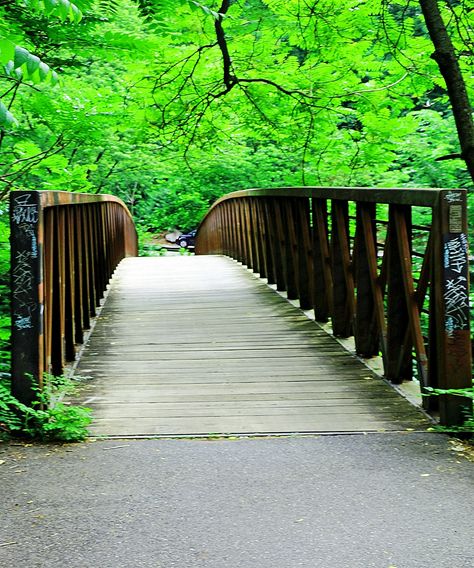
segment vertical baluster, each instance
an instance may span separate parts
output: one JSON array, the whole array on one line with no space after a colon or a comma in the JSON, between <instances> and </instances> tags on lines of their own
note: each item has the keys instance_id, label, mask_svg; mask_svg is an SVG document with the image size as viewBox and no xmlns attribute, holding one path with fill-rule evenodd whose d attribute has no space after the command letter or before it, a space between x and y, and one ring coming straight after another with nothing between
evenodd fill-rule
<instances>
[{"instance_id":1,"label":"vertical baluster","mask_svg":"<svg viewBox=\"0 0 474 568\"><path fill-rule=\"evenodd\" d=\"M65 323L64 335L65 347L65 359L72 362L75 358L75 273L76 271L74 250L76 237L73 210L72 206L62 206L65 224L64 229L64 295Z\"/></svg>"},{"instance_id":2,"label":"vertical baluster","mask_svg":"<svg viewBox=\"0 0 474 568\"><path fill-rule=\"evenodd\" d=\"M285 197L282 202L284 217L286 237L285 241L286 247L286 258L287 264L286 268L287 292L287 298L293 300L298 299L299 295L298 285L300 276L299 274L298 243L298 236L296 233L296 229L293 208L293 200Z\"/></svg>"},{"instance_id":3,"label":"vertical baluster","mask_svg":"<svg viewBox=\"0 0 474 568\"><path fill-rule=\"evenodd\" d=\"M52 373L53 330L53 307L54 263L54 233L56 221L54 208L49 208L44 211L44 272L44 305L45 365L44 370L48 373Z\"/></svg>"},{"instance_id":4,"label":"vertical baluster","mask_svg":"<svg viewBox=\"0 0 474 568\"><path fill-rule=\"evenodd\" d=\"M232 207L233 236L233 250L232 257L239 262L243 263L243 255L241 235L240 224L240 217L238 209L238 203L237 199L233 199L231 203Z\"/></svg>"},{"instance_id":5,"label":"vertical baluster","mask_svg":"<svg viewBox=\"0 0 474 568\"><path fill-rule=\"evenodd\" d=\"M403 343L409 324L409 317L405 295L402 261L400 254L401 246L400 240L401 236L397 227L402 221L407 227L407 246L411 251L411 233L409 229L411 216L409 206L391 205L389 209L389 224L386 244L387 264L387 360L386 375L392 382L400 383L405 379L411 379L413 374L412 365L411 349L404 349ZM404 360L400 361L400 353L404 353Z\"/></svg>"},{"instance_id":6,"label":"vertical baluster","mask_svg":"<svg viewBox=\"0 0 474 568\"><path fill-rule=\"evenodd\" d=\"M268 278L268 267L270 263L268 252L268 244L266 241L266 231L264 209L264 198L257 198L255 201L255 210L256 224L254 232L256 237L256 242L258 251L259 263L259 274L261 278Z\"/></svg>"},{"instance_id":7,"label":"vertical baluster","mask_svg":"<svg viewBox=\"0 0 474 568\"><path fill-rule=\"evenodd\" d=\"M297 284L299 300L301 309L306 310L313 308L313 289L312 291L313 277L312 246L311 241L310 212L309 198L296 198L292 199L294 223L297 254L298 270L297 269L298 280Z\"/></svg>"},{"instance_id":8,"label":"vertical baluster","mask_svg":"<svg viewBox=\"0 0 474 568\"><path fill-rule=\"evenodd\" d=\"M247 248L245 226L245 222L243 212L243 201L240 197L236 202L236 210L238 217L239 238L241 254L241 258L240 262L244 265L247 265L248 260L247 255Z\"/></svg>"},{"instance_id":9,"label":"vertical baluster","mask_svg":"<svg viewBox=\"0 0 474 568\"><path fill-rule=\"evenodd\" d=\"M65 316L64 303L64 224L62 212L59 207L53 207L51 212L52 218L52 241L50 246L52 255L52 287L51 310L52 329L51 336L51 373L59 376L62 372L64 358L64 316Z\"/></svg>"},{"instance_id":10,"label":"vertical baluster","mask_svg":"<svg viewBox=\"0 0 474 568\"><path fill-rule=\"evenodd\" d=\"M276 236L271 216L272 214L272 208L271 206L272 198L260 198L261 210L262 234L265 262L265 271L268 284L274 284L277 282L275 253L276 240Z\"/></svg>"},{"instance_id":11,"label":"vertical baluster","mask_svg":"<svg viewBox=\"0 0 474 568\"><path fill-rule=\"evenodd\" d=\"M229 256L234 259L240 261L240 249L238 237L238 221L235 209L235 200L233 199L229 201L229 216L231 225L230 229L229 252Z\"/></svg>"},{"instance_id":12,"label":"vertical baluster","mask_svg":"<svg viewBox=\"0 0 474 568\"><path fill-rule=\"evenodd\" d=\"M75 269L74 277L75 283L75 300L74 304L75 336L75 343L83 343L83 330L89 322L84 322L84 308L83 304L84 298L84 294L83 285L84 281L81 273L83 269L83 235L82 212L82 206L78 205L73 208L75 232L74 247Z\"/></svg>"},{"instance_id":13,"label":"vertical baluster","mask_svg":"<svg viewBox=\"0 0 474 568\"><path fill-rule=\"evenodd\" d=\"M354 288L350 254L349 235L348 203L333 200L332 205L332 228L331 243L332 263L333 285L333 302L332 327L334 335L341 337L348 337L352 335L353 320L355 311Z\"/></svg>"},{"instance_id":14,"label":"vertical baluster","mask_svg":"<svg viewBox=\"0 0 474 568\"><path fill-rule=\"evenodd\" d=\"M221 204L218 208L218 254L224 254L225 232L225 213L224 208Z\"/></svg>"},{"instance_id":15,"label":"vertical baluster","mask_svg":"<svg viewBox=\"0 0 474 568\"><path fill-rule=\"evenodd\" d=\"M333 299L333 289L331 269L331 263L328 234L328 225L327 200L312 198L313 224L313 244L312 248L313 252L313 292L315 320L323 322L327 322L332 311Z\"/></svg>"},{"instance_id":16,"label":"vertical baluster","mask_svg":"<svg viewBox=\"0 0 474 568\"><path fill-rule=\"evenodd\" d=\"M253 243L252 236L252 222L250 208L250 201L248 198L244 198L242 201L243 212L244 216L245 236L247 255L246 264L247 268L252 269L254 268L255 264L254 252L252 247Z\"/></svg>"},{"instance_id":17,"label":"vertical baluster","mask_svg":"<svg viewBox=\"0 0 474 568\"><path fill-rule=\"evenodd\" d=\"M258 274L263 279L265 271L263 264L262 246L258 213L258 198L250 198L250 202L249 206L251 215L251 235L253 256L254 262L253 271Z\"/></svg>"},{"instance_id":18,"label":"vertical baluster","mask_svg":"<svg viewBox=\"0 0 474 568\"><path fill-rule=\"evenodd\" d=\"M85 215L87 234L85 241L87 252L87 265L88 267L87 272L89 277L87 290L89 295L88 299L89 307L89 313L91 317L96 317L96 302L95 281L96 283L95 271L96 259L94 243L95 234L93 229L92 212L93 205L89 204L85 208Z\"/></svg>"},{"instance_id":19,"label":"vertical baluster","mask_svg":"<svg viewBox=\"0 0 474 568\"><path fill-rule=\"evenodd\" d=\"M276 256L275 254L276 262L277 290L280 291L284 291L288 289L288 278L294 279L294 275L290 270L290 275L288 275L288 264L287 257L288 253L287 248L285 226L283 218L283 204L281 198L275 198L272 200L273 204L274 227L275 231Z\"/></svg>"},{"instance_id":20,"label":"vertical baluster","mask_svg":"<svg viewBox=\"0 0 474 568\"><path fill-rule=\"evenodd\" d=\"M82 297L83 323L84 329L90 329L90 317L95 315L95 306L92 305L91 298L93 294L91 289L93 278L91 275L91 252L90 254L91 245L90 241L91 237L90 231L88 209L89 211L89 204L81 205L81 229L82 237L81 241L82 251L82 257L81 272L83 296Z\"/></svg>"},{"instance_id":21,"label":"vertical baluster","mask_svg":"<svg viewBox=\"0 0 474 568\"><path fill-rule=\"evenodd\" d=\"M356 351L360 356L371 357L377 355L379 351L379 343L385 334L385 328L384 311L382 295L378 281L377 264L376 230L375 221L376 211L374 203L358 203L356 217L356 231L354 251L355 267L355 276L357 292L356 312L354 324L354 331ZM385 349L381 350L385 357Z\"/></svg>"},{"instance_id":22,"label":"vertical baluster","mask_svg":"<svg viewBox=\"0 0 474 568\"><path fill-rule=\"evenodd\" d=\"M228 207L228 203L224 202L221 206L222 214L222 219L223 223L222 228L222 250L221 254L228 256L227 252L228 248L229 236L229 228Z\"/></svg>"}]
</instances>

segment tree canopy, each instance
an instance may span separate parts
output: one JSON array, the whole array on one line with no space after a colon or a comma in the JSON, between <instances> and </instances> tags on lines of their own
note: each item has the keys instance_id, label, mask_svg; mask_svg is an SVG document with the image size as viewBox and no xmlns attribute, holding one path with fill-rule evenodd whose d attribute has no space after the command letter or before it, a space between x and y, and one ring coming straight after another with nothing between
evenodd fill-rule
<instances>
[{"instance_id":1,"label":"tree canopy","mask_svg":"<svg viewBox=\"0 0 474 568\"><path fill-rule=\"evenodd\" d=\"M356 0L340 1L264 0L201 2L187 0L18 0L0 3L0 62L3 66L0 103L0 193L4 199L12 188L28 188L117 193L129 204L141 224L157 229L195 226L211 200L230 190L252 186L302 185L417 186L469 187L472 183L463 161L447 87L433 54L434 50L419 1ZM434 2L440 8L471 98L473 85L467 81L472 73L472 8L465 1Z\"/></svg>"}]
</instances>

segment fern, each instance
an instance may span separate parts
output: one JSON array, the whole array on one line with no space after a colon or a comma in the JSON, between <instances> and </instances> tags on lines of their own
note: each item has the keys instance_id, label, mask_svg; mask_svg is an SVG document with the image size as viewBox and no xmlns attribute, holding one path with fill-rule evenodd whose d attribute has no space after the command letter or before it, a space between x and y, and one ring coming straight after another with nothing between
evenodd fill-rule
<instances>
[{"instance_id":1,"label":"fern","mask_svg":"<svg viewBox=\"0 0 474 568\"><path fill-rule=\"evenodd\" d=\"M116 14L118 10L119 6L119 0L98 0L97 5L99 12L106 14Z\"/></svg>"},{"instance_id":2,"label":"fern","mask_svg":"<svg viewBox=\"0 0 474 568\"><path fill-rule=\"evenodd\" d=\"M69 20L76 23L80 22L83 16L81 10L74 4L68 0L23 0L24 5L34 11L43 13L47 16L54 16L60 18L62 21Z\"/></svg>"},{"instance_id":3,"label":"fern","mask_svg":"<svg viewBox=\"0 0 474 568\"><path fill-rule=\"evenodd\" d=\"M4 379L0 380L0 439L7 439L13 436L25 436L43 441L58 441L71 442L84 440L88 434L87 426L91 423L91 412L88 408L66 404L58 400L64 395L72 392L73 386L71 381L62 377L56 377L46 376L44 391L38 392L38 399L31 407L23 404L11 395L8 381Z\"/></svg>"},{"instance_id":4,"label":"fern","mask_svg":"<svg viewBox=\"0 0 474 568\"><path fill-rule=\"evenodd\" d=\"M166 14L171 14L175 12L178 4L181 3L188 3L189 0L136 0L141 14L144 17L145 21L156 23L163 19Z\"/></svg>"}]
</instances>

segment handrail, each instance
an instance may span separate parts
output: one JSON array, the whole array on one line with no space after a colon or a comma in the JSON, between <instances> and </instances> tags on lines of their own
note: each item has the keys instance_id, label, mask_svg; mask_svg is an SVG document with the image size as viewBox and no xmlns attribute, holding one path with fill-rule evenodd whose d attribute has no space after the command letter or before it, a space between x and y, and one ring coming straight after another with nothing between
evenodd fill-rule
<instances>
[{"instance_id":1,"label":"handrail","mask_svg":"<svg viewBox=\"0 0 474 568\"><path fill-rule=\"evenodd\" d=\"M466 191L443 189L304 188L253 189L235 192L222 197L211 208L199 227L196 244L196 254L225 254L243 263L281 290L286 290L289 299L299 299L302 309L314 309L316 321L331 321L334 335L341 337L354 336L357 354L366 357L382 355L385 377L395 383L411 379L415 368L423 392L428 387L444 389L470 388L472 365L470 334ZM431 412L439 410L440 422L446 426L463 423L465 409L472 402L460 396L424 397L424 407ZM412 218L414 209L424 216L422 224L414 224Z\"/></svg>"},{"instance_id":2,"label":"handrail","mask_svg":"<svg viewBox=\"0 0 474 568\"><path fill-rule=\"evenodd\" d=\"M10 198L12 313L12 394L28 405L36 398L35 388L42 388L43 373L62 374L65 363L74 360L77 345L83 342L83 331L90 328L91 318L95 314L113 271L122 258L137 255L137 235L131 215L123 202L115 196L82 194L59 191L13 191Z\"/></svg>"}]
</instances>

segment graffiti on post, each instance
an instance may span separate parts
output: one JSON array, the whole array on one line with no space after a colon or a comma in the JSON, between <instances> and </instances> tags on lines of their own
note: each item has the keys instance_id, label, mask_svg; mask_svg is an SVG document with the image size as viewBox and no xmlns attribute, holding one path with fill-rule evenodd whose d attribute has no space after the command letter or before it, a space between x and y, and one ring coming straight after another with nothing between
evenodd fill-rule
<instances>
[{"instance_id":1,"label":"graffiti on post","mask_svg":"<svg viewBox=\"0 0 474 568\"><path fill-rule=\"evenodd\" d=\"M22 223L18 225L19 230L23 232L24 235L28 237L31 241L31 254L32 258L37 258L38 254L37 237L36 239L35 225L28 223Z\"/></svg>"},{"instance_id":2,"label":"graffiti on post","mask_svg":"<svg viewBox=\"0 0 474 568\"><path fill-rule=\"evenodd\" d=\"M32 313L37 309L37 303L33 300L34 284L34 279L30 260L34 257L30 251L17 251L14 258L14 265L12 271L13 293L13 298L15 305L14 324L17 329L27 329L32 327Z\"/></svg>"},{"instance_id":3,"label":"graffiti on post","mask_svg":"<svg viewBox=\"0 0 474 568\"><path fill-rule=\"evenodd\" d=\"M451 204L454 203L461 203L462 201L462 194L458 192L452 191L449 192L444 194L444 198L447 202Z\"/></svg>"},{"instance_id":4,"label":"graffiti on post","mask_svg":"<svg viewBox=\"0 0 474 568\"><path fill-rule=\"evenodd\" d=\"M20 331L34 328L33 314L37 309L37 301L35 295L36 281L35 266L38 256L37 226L38 222L38 206L31 194L21 194L14 198L11 218L16 231L15 239L18 249L14 252L12 266L12 289L14 311L13 318L13 326Z\"/></svg>"},{"instance_id":5,"label":"graffiti on post","mask_svg":"<svg viewBox=\"0 0 474 568\"><path fill-rule=\"evenodd\" d=\"M467 239L465 234L459 234L457 235L446 235L444 241L444 272L445 276L444 293L445 315L445 328L449 336L452 337L455 331L469 329L469 304L468 281L468 268Z\"/></svg>"},{"instance_id":6,"label":"graffiti on post","mask_svg":"<svg viewBox=\"0 0 474 568\"><path fill-rule=\"evenodd\" d=\"M12 216L13 221L17 224L26 223L31 223L35 224L38 220L38 208L37 204L31 202L32 196L29 194L16 197L15 200L13 209Z\"/></svg>"}]
</instances>

